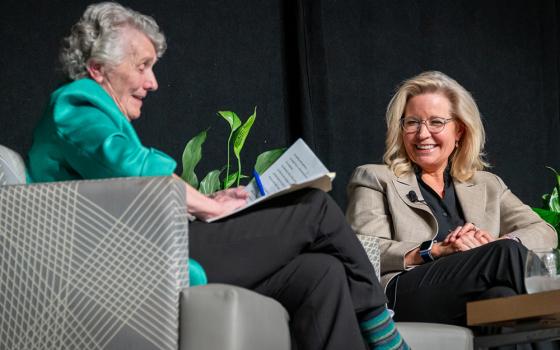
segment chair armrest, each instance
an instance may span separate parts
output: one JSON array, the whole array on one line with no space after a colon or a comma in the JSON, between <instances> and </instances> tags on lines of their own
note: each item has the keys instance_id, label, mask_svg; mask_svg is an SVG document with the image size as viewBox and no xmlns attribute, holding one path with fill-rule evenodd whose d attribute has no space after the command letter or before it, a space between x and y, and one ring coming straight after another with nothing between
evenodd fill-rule
<instances>
[{"instance_id":1,"label":"chair armrest","mask_svg":"<svg viewBox=\"0 0 560 350\"><path fill-rule=\"evenodd\" d=\"M377 279L380 279L380 251L378 238L374 236L365 235L361 234L356 234L360 242L364 248L371 263L375 270Z\"/></svg>"},{"instance_id":2,"label":"chair armrest","mask_svg":"<svg viewBox=\"0 0 560 350\"><path fill-rule=\"evenodd\" d=\"M180 350L218 349L223 350L235 350L239 349L248 350L290 350L289 316L286 311L277 301L249 290L231 285L217 284L208 284L210 285L193 287L183 290L181 297Z\"/></svg>"},{"instance_id":3,"label":"chair armrest","mask_svg":"<svg viewBox=\"0 0 560 350\"><path fill-rule=\"evenodd\" d=\"M415 322L397 322L396 325L399 331L411 348L419 350L430 349L454 349L469 350L473 348L473 332L468 328L451 325L431 323ZM375 269L377 277L380 278L380 259L379 238L372 236L357 234L357 236L367 253L369 259Z\"/></svg>"},{"instance_id":4,"label":"chair armrest","mask_svg":"<svg viewBox=\"0 0 560 350\"><path fill-rule=\"evenodd\" d=\"M0 186L0 277L0 329L4 330L0 342L0 348L75 348L116 349L132 347L176 350L178 346L178 325L179 293L188 283L188 221L186 216L185 185L171 177L144 177Z\"/></svg>"}]
</instances>

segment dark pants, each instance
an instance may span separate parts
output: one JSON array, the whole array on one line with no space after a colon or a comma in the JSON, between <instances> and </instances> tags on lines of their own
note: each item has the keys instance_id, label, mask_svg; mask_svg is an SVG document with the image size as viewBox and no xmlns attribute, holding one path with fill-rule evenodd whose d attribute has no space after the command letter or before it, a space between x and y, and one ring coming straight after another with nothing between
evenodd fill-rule
<instances>
[{"instance_id":1,"label":"dark pants","mask_svg":"<svg viewBox=\"0 0 560 350\"><path fill-rule=\"evenodd\" d=\"M442 323L466 326L466 303L471 301L510 296L522 294L526 292L524 285L524 267L528 251L521 243L505 238L465 252L457 253L417 267L393 279L387 287L388 306L395 311L394 321L409 321ZM499 349L558 349L558 343L545 342L537 344L515 347L505 347ZM499 328L481 327L472 330L480 334L489 334L508 330Z\"/></svg>"},{"instance_id":2,"label":"dark pants","mask_svg":"<svg viewBox=\"0 0 560 350\"><path fill-rule=\"evenodd\" d=\"M524 283L524 263L528 251L524 246L513 240L505 239L493 242L471 250L454 254L417 267L400 275L392 280L387 289L388 307L395 310L395 321L416 321L442 323L466 326L466 303L471 301L497 297L521 294L525 292Z\"/></svg>"},{"instance_id":3,"label":"dark pants","mask_svg":"<svg viewBox=\"0 0 560 350\"><path fill-rule=\"evenodd\" d=\"M364 349L364 344L359 331L357 314L364 314L381 307L387 302L366 254L336 203L322 191L306 190L297 192L268 201L227 219L212 223L193 222L189 229L190 256L202 264L207 273L209 282L228 283L248 288L278 300L289 311L293 337L299 349Z\"/></svg>"}]
</instances>

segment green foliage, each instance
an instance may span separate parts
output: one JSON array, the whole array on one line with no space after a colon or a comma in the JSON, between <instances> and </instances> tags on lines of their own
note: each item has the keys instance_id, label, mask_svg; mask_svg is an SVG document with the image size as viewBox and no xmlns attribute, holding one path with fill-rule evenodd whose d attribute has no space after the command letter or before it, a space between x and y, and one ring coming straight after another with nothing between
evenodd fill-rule
<instances>
[{"instance_id":1,"label":"green foliage","mask_svg":"<svg viewBox=\"0 0 560 350\"><path fill-rule=\"evenodd\" d=\"M236 184L238 187L240 183L241 173L241 152L245 143L247 137L256 117L256 106L253 113L243 125L236 130L234 139L234 143L233 147L235 156L237 160L238 169L236 179Z\"/></svg>"},{"instance_id":2,"label":"green foliage","mask_svg":"<svg viewBox=\"0 0 560 350\"><path fill-rule=\"evenodd\" d=\"M553 226L554 226L560 237L560 200L559 196L560 192L560 175L554 168L546 166L554 173L556 179L556 183L551 193L544 194L542 197L543 201L543 208L533 208L534 211L544 220Z\"/></svg>"},{"instance_id":3,"label":"green foliage","mask_svg":"<svg viewBox=\"0 0 560 350\"><path fill-rule=\"evenodd\" d=\"M551 211L552 210L547 210L539 208L533 208L534 211L544 220L552 225L552 226L557 227L560 225L560 217L559 213Z\"/></svg>"},{"instance_id":4,"label":"green foliage","mask_svg":"<svg viewBox=\"0 0 560 350\"><path fill-rule=\"evenodd\" d=\"M256 106L253 113L244 123L233 111L220 111L216 114L226 120L230 127L230 131L227 142L227 162L225 166L220 169L213 170L208 173L199 184L195 169L202 157L202 146L206 140L208 129L198 134L188 141L182 156L183 170L181 178L202 193L206 194L210 194L220 190L240 185L240 180L249 177L242 174L241 153L251 129L256 119ZM263 153L258 156L254 168L260 173L264 172L286 149L274 149ZM230 151L233 146L233 153L237 161L237 170L232 172L230 159L231 155Z\"/></svg>"},{"instance_id":5,"label":"green foliage","mask_svg":"<svg viewBox=\"0 0 560 350\"><path fill-rule=\"evenodd\" d=\"M183 152L182 156L183 172L181 178L195 188L198 188L198 179L194 170L202 157L201 151L202 145L205 141L207 137L207 130L201 132L190 140L187 144Z\"/></svg>"},{"instance_id":6,"label":"green foliage","mask_svg":"<svg viewBox=\"0 0 560 350\"><path fill-rule=\"evenodd\" d=\"M284 152L287 148L280 148L276 149L270 150L258 155L254 168L260 175L273 164Z\"/></svg>"},{"instance_id":7,"label":"green foliage","mask_svg":"<svg viewBox=\"0 0 560 350\"><path fill-rule=\"evenodd\" d=\"M219 111L218 114L222 117L229 123L230 127L230 133L228 137L227 146L227 156L226 175L226 179L230 178L229 174L230 168L230 146L232 137L235 131L240 127L242 123L238 116L234 112L228 111ZM225 187L225 184L223 188L229 188L229 186Z\"/></svg>"},{"instance_id":8,"label":"green foliage","mask_svg":"<svg viewBox=\"0 0 560 350\"><path fill-rule=\"evenodd\" d=\"M199 191L204 194L210 194L216 191L220 190L220 184L219 177L221 173L221 170L214 170L209 172L201 182L200 184Z\"/></svg>"},{"instance_id":9,"label":"green foliage","mask_svg":"<svg viewBox=\"0 0 560 350\"><path fill-rule=\"evenodd\" d=\"M559 196L560 192L560 175L554 168L546 166L556 175L556 182L555 186L550 194L545 194L542 196L544 208L560 214L560 200Z\"/></svg>"}]
</instances>

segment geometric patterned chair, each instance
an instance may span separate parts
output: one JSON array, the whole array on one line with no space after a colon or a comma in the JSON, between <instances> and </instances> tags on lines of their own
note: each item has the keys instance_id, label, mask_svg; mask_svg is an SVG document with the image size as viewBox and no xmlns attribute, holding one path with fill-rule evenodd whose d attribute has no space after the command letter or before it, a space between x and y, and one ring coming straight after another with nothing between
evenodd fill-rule
<instances>
[{"instance_id":1,"label":"geometric patterned chair","mask_svg":"<svg viewBox=\"0 0 560 350\"><path fill-rule=\"evenodd\" d=\"M0 186L0 349L121 349L129 345L132 339L140 340L133 348L152 349L177 349L179 318L178 312L180 291L188 285L187 263L188 255L188 220L186 216L184 187L170 177L88 181L77 181L43 184Z\"/></svg>"},{"instance_id":2,"label":"geometric patterned chair","mask_svg":"<svg viewBox=\"0 0 560 350\"><path fill-rule=\"evenodd\" d=\"M412 349L419 350L447 349L462 350L469 350L473 349L473 333L469 328L452 325L422 322L397 322L396 325L400 333ZM357 234L357 236L365 250L371 263L374 267L377 274L377 278L380 279L380 251L378 238L373 236Z\"/></svg>"},{"instance_id":3,"label":"geometric patterned chair","mask_svg":"<svg viewBox=\"0 0 560 350\"><path fill-rule=\"evenodd\" d=\"M185 189L183 182L170 177L152 177L73 181L25 185L25 168L18 154L0 145L0 349L197 349L265 349L285 350L291 348L287 312L276 301L240 287L216 284L188 288L188 224Z\"/></svg>"}]
</instances>

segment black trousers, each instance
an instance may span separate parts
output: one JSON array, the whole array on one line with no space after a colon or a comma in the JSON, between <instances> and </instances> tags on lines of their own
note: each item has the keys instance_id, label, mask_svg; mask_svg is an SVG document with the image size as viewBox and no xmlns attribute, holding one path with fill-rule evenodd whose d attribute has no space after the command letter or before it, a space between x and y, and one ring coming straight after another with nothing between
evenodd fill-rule
<instances>
[{"instance_id":1,"label":"black trousers","mask_svg":"<svg viewBox=\"0 0 560 350\"><path fill-rule=\"evenodd\" d=\"M395 311L394 320L399 321L413 321L442 323L466 326L466 303L471 301L497 297L521 294L525 292L524 281L524 264L527 254L527 249L521 244L513 240L505 239L495 241L468 251L457 253L417 267L400 275L392 280L387 289L388 306Z\"/></svg>"},{"instance_id":2,"label":"black trousers","mask_svg":"<svg viewBox=\"0 0 560 350\"><path fill-rule=\"evenodd\" d=\"M466 326L466 303L471 301L510 296L526 293L524 282L524 268L528 251L522 244L509 239L495 241L468 251L457 253L417 267L400 275L392 280L389 284L386 291L389 302L388 306L395 311L394 321L409 321L442 323ZM506 347L500 347L500 349L560 349L558 342L542 342L538 343ZM489 334L508 331L507 329L484 327L473 328L474 333Z\"/></svg>"},{"instance_id":3,"label":"black trousers","mask_svg":"<svg viewBox=\"0 0 560 350\"><path fill-rule=\"evenodd\" d=\"M358 316L384 306L386 298L366 254L336 203L321 190L303 190L268 201L236 215L214 223L193 222L189 229L190 256L202 264L207 273L209 282L228 283L248 288L278 300L289 311L293 339L298 349L365 349L358 325Z\"/></svg>"}]
</instances>

